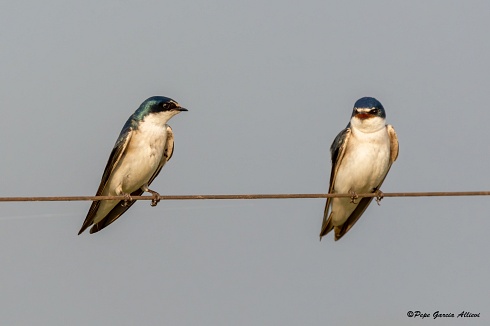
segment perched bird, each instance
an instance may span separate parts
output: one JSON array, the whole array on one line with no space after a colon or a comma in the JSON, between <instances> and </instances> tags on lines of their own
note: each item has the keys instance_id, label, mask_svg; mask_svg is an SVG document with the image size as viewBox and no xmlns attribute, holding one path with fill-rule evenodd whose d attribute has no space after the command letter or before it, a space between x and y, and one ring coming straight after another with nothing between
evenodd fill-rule
<instances>
[{"instance_id":1,"label":"perched bird","mask_svg":"<svg viewBox=\"0 0 490 326\"><path fill-rule=\"evenodd\" d=\"M350 193L352 198L327 198L320 235L320 239L334 229L336 241L348 232L361 216L374 197L365 198L355 201L357 193L377 193L377 202L383 197L380 188L392 164L397 158L399 149L397 136L393 127L385 124L385 111L381 103L374 98L365 97L358 100L354 106L350 122L345 129L340 132L333 142L330 149L331 153L332 165L330 180L329 193Z\"/></svg>"},{"instance_id":2,"label":"perched bird","mask_svg":"<svg viewBox=\"0 0 490 326\"><path fill-rule=\"evenodd\" d=\"M80 234L91 225L90 233L98 232L112 223L134 204L135 200L131 200L131 196L139 196L144 192L149 192L153 194L152 207L158 203L159 194L148 187L157 176L162 168L171 157L174 149L174 137L171 127L166 124L170 118L182 111L188 111L172 99L160 96L155 96L147 99L140 106L129 118L122 129L109 158L100 183L96 196L125 196L125 200L114 200L94 201L78 234Z\"/></svg>"}]
</instances>

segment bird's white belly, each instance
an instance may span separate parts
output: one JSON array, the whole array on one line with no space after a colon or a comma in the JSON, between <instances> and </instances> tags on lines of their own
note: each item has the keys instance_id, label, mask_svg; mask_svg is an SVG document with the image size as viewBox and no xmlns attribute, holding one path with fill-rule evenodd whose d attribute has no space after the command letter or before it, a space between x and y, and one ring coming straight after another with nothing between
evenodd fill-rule
<instances>
[{"instance_id":1,"label":"bird's white belly","mask_svg":"<svg viewBox=\"0 0 490 326\"><path fill-rule=\"evenodd\" d=\"M366 193L371 192L380 185L387 172L390 158L390 140L385 128L383 129L381 135L377 133L369 134L362 134L360 138L352 135L340 166L335 180L334 189L334 193L348 193L352 191L358 193ZM342 225L358 205L351 203L351 198L334 198L332 201L332 223L336 226Z\"/></svg>"},{"instance_id":2,"label":"bird's white belly","mask_svg":"<svg viewBox=\"0 0 490 326\"><path fill-rule=\"evenodd\" d=\"M117 195L130 194L147 183L151 177L156 171L162 159L167 138L166 125L155 124L149 119L148 123L143 122L139 126L133 133L124 153L112 172L108 180L102 195ZM99 222L120 202L115 200L106 200L101 203L94 218L94 224Z\"/></svg>"},{"instance_id":3,"label":"bird's white belly","mask_svg":"<svg viewBox=\"0 0 490 326\"><path fill-rule=\"evenodd\" d=\"M110 194L119 195L125 193L131 193L146 184L157 169L162 159L167 136L165 128L160 127L149 130L140 128L134 132L123 157L113 173L109 181L108 189Z\"/></svg>"},{"instance_id":4,"label":"bird's white belly","mask_svg":"<svg viewBox=\"0 0 490 326\"><path fill-rule=\"evenodd\" d=\"M355 137L350 138L349 145L339 168L335 182L334 189L336 193L347 193L350 191L354 191L358 193L365 192L372 192L381 182L387 173L390 157L390 140L384 128L386 137L370 137L366 139L359 139Z\"/></svg>"}]
</instances>

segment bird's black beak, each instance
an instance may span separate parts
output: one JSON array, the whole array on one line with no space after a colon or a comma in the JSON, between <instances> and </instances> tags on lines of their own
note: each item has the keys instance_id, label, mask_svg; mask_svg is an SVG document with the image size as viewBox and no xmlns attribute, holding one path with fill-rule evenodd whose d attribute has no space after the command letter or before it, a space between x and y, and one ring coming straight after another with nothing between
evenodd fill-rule
<instances>
[{"instance_id":1,"label":"bird's black beak","mask_svg":"<svg viewBox=\"0 0 490 326\"><path fill-rule=\"evenodd\" d=\"M181 107L178 107L174 109L177 109L175 110L182 111L189 111L185 108Z\"/></svg>"}]
</instances>

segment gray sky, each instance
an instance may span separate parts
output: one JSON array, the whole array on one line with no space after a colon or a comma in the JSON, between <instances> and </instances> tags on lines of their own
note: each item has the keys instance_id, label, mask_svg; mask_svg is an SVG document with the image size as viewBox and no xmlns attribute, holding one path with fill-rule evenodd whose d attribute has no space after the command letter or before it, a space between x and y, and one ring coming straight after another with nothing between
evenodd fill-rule
<instances>
[{"instance_id":1,"label":"gray sky","mask_svg":"<svg viewBox=\"0 0 490 326\"><path fill-rule=\"evenodd\" d=\"M165 1L94 1L72 2L50 0L3 3L0 7L0 89L3 125L0 129L2 161L0 196L94 195L110 152L127 117L150 95L168 95L190 110L171 119L176 148L172 159L151 186L162 194L321 193L328 191L331 141L347 125L354 102L362 96L375 96L386 108L388 123L394 125L400 141L400 154L382 188L385 192L490 190L487 95L490 85L489 1L341 1ZM407 317L407 311L459 313L464 310L482 314L478 320L447 318L444 325L484 324L490 322L490 285L488 197L450 198L385 198L380 205L372 204L352 230L337 243L331 234L318 242L325 199L238 201L166 201L153 208L146 202L136 203L122 218L99 234L76 236L88 210L90 202L2 203L0 215L0 300L2 325L362 325L417 325L428 322Z\"/></svg>"}]
</instances>

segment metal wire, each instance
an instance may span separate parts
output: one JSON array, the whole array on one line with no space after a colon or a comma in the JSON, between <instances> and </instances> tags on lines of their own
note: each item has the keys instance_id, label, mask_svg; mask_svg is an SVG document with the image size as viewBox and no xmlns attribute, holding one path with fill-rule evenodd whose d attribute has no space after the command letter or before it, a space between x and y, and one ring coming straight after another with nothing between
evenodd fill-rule
<instances>
[{"instance_id":1,"label":"metal wire","mask_svg":"<svg viewBox=\"0 0 490 326\"><path fill-rule=\"evenodd\" d=\"M175 195L159 196L160 200L224 200L279 199L293 199L316 198L343 197L352 197L352 194L244 194L238 195ZM0 202L14 202L45 201L84 201L107 200L124 200L128 198L122 196L47 196L43 197L0 197ZM436 197L459 196L490 196L490 191L468 191L466 192L457 191L453 192L409 192L387 193L382 193L382 198L391 197ZM131 196L131 200L154 200L153 196ZM377 193L366 193L362 194L357 194L356 198L371 197L377 197Z\"/></svg>"}]
</instances>

